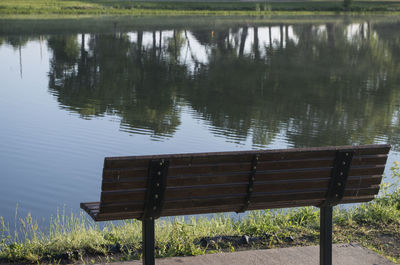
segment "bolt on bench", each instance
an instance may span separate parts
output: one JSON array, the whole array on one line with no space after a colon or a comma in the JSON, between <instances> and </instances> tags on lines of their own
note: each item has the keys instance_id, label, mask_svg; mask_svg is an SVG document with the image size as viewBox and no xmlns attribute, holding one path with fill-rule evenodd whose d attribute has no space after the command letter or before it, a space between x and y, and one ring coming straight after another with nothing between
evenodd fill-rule
<instances>
[{"instance_id":1,"label":"bolt on bench","mask_svg":"<svg viewBox=\"0 0 400 265\"><path fill-rule=\"evenodd\" d=\"M371 201L378 192L390 145L365 145L363 146L347 146L278 150L261 150L232 152L180 154L105 158L100 202L81 203L81 207L96 221L118 220L135 218L142 220L143 250L143 264L154 264L154 220L163 216L169 216L226 212L242 212L250 210L307 206L316 206L321 208L320 225L320 265L332 265L332 207L337 204L366 202Z\"/></svg>"}]
</instances>

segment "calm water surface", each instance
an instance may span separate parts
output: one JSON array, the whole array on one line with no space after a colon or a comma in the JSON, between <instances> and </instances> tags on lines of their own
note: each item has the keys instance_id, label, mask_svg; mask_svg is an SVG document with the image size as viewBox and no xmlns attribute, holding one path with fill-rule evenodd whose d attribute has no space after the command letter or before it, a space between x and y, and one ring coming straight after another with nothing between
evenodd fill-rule
<instances>
[{"instance_id":1,"label":"calm water surface","mask_svg":"<svg viewBox=\"0 0 400 265\"><path fill-rule=\"evenodd\" d=\"M108 156L278 148L380 143L389 143L393 145L388 164L400 159L400 23L392 19L359 18L355 20L340 17L328 22L306 22L248 21L244 23L223 23L211 22L198 25L194 22L179 25L160 23L156 25L121 24L116 20L89 26L71 24L70 29L49 23L33 26L31 22L0 22L0 214L12 223L17 205L19 214L23 216L30 212L36 218L48 218L56 213L58 207L79 212L79 202L99 200L103 157Z\"/></svg>"}]
</instances>

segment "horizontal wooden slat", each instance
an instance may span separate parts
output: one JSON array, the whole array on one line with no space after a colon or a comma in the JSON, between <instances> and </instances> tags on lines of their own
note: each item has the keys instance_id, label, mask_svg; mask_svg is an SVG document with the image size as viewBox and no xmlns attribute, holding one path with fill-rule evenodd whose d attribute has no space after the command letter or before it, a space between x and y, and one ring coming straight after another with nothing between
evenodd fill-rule
<instances>
[{"instance_id":1,"label":"horizontal wooden slat","mask_svg":"<svg viewBox=\"0 0 400 265\"><path fill-rule=\"evenodd\" d=\"M253 203L249 206L248 210L272 209L277 208L285 208L296 207L309 206L318 205L324 202L320 199L309 200L300 200L296 202L290 201L286 202L282 202L276 203L277 202L267 203ZM185 215L200 213L200 214L205 213L228 212L232 212L232 206L213 206L209 207L198 207L185 209ZM163 216L167 216L182 215L177 209L169 209L162 212ZM240 210L239 206L236 210Z\"/></svg>"},{"instance_id":2,"label":"horizontal wooden slat","mask_svg":"<svg viewBox=\"0 0 400 265\"><path fill-rule=\"evenodd\" d=\"M316 200L302 200L295 202L266 203L260 204L251 204L247 210L261 210L266 209L287 208L307 206L316 206L322 204L323 200L318 199ZM181 215L202 214L211 213L228 212L232 212L229 207L223 206L215 206L213 207L201 207L186 209L184 211L177 209L172 209L163 211L162 214L164 216L176 216ZM344 198L341 203L358 203L372 201L375 197L373 196L364 196L356 198L350 197Z\"/></svg>"},{"instance_id":3,"label":"horizontal wooden slat","mask_svg":"<svg viewBox=\"0 0 400 265\"><path fill-rule=\"evenodd\" d=\"M352 176L348 177L347 183L347 187L358 187L356 186L362 187L366 187L369 185L378 185L381 183L382 179L382 175L373 175L369 176Z\"/></svg>"},{"instance_id":4,"label":"horizontal wooden slat","mask_svg":"<svg viewBox=\"0 0 400 265\"><path fill-rule=\"evenodd\" d=\"M362 166L353 166L351 167L349 172L349 176L362 175L379 175L383 174L385 166L385 164L381 164L383 165Z\"/></svg>"},{"instance_id":5,"label":"horizontal wooden slat","mask_svg":"<svg viewBox=\"0 0 400 265\"><path fill-rule=\"evenodd\" d=\"M249 172L240 172L238 173L232 173L211 175L181 176L176 177L172 176L168 176L167 182L167 186L171 187L176 186L184 186L197 185L212 184L235 183L248 182ZM256 179L261 181L270 180L300 179L319 178L330 177L331 168L323 168L321 169L311 169L307 170L301 169L297 170L265 171L256 173ZM146 178L130 179L128 179L103 181L103 191L107 191L128 189L145 188L146 186Z\"/></svg>"},{"instance_id":6,"label":"horizontal wooden slat","mask_svg":"<svg viewBox=\"0 0 400 265\"><path fill-rule=\"evenodd\" d=\"M383 154L388 153L391 145L365 145L361 146L348 146L328 147L308 148L290 149L268 150L229 152L199 153L183 154L172 154L147 156L117 157L105 158L104 168L118 168L141 167L147 167L149 159L168 159L170 162L170 166L183 165L190 165L210 163L244 162L251 161L252 156L256 153L260 155L260 160L296 159L305 158L334 156L335 150L354 150L356 156L359 155L364 155Z\"/></svg>"},{"instance_id":7,"label":"horizontal wooden slat","mask_svg":"<svg viewBox=\"0 0 400 265\"><path fill-rule=\"evenodd\" d=\"M340 204L357 203L369 202L375 198L376 194L372 195L368 195L355 197L347 197L343 198L340 202Z\"/></svg>"},{"instance_id":8,"label":"horizontal wooden slat","mask_svg":"<svg viewBox=\"0 0 400 265\"><path fill-rule=\"evenodd\" d=\"M295 202L299 200L316 199L324 199L326 192L318 189L314 191L297 191L289 192L282 194L267 193L263 194L259 193L255 193L251 200L251 203L264 203L284 201L291 201ZM204 206L221 205L227 204L236 207L244 202L244 197L222 198L215 197L213 198L206 198L186 200L167 201L163 204L165 209L174 208L178 208L182 209L196 207ZM351 197L377 194L379 187L363 189L357 189L357 191L350 189L345 190L344 197L351 196Z\"/></svg>"},{"instance_id":9,"label":"horizontal wooden slat","mask_svg":"<svg viewBox=\"0 0 400 265\"><path fill-rule=\"evenodd\" d=\"M83 210L87 212L92 218L96 220L97 215L99 211L100 206L100 202L88 202L86 203L81 203L80 206Z\"/></svg>"}]
</instances>

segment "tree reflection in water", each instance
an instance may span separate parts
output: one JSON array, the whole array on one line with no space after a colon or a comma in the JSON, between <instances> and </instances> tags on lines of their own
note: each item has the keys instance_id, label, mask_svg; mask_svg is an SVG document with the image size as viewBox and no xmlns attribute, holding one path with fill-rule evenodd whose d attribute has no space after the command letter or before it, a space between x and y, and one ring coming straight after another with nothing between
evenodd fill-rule
<instances>
[{"instance_id":1,"label":"tree reflection in water","mask_svg":"<svg viewBox=\"0 0 400 265\"><path fill-rule=\"evenodd\" d=\"M48 36L48 46L53 52L49 74L49 88L64 108L78 113L84 118L109 114L121 116L121 130L140 132L145 129L157 137L172 137L180 123L180 114L182 106L190 106L198 115L211 124L215 134L233 138L239 142L251 137L254 146L264 146L284 135L294 147L370 143L380 141L389 142L399 149L400 131L399 101L400 83L400 33L397 29L398 24L374 24L367 22L355 24L338 23L289 25L283 24L265 25L196 30L185 29L160 31L140 31L125 33Z\"/></svg>"}]
</instances>

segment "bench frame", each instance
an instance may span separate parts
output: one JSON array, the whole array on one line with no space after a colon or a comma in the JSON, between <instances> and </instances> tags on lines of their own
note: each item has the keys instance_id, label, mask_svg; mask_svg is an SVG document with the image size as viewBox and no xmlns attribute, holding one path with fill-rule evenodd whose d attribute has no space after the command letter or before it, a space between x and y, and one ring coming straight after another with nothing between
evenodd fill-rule
<instances>
[{"instance_id":1,"label":"bench frame","mask_svg":"<svg viewBox=\"0 0 400 265\"><path fill-rule=\"evenodd\" d=\"M338 147L326 147L335 150L335 156L328 187L325 198L320 205L309 205L320 207L320 265L332 265L332 220L333 206L340 204L345 191L347 180L350 170L354 151L360 148L381 148L390 149L390 145L372 145L361 147L352 146ZM169 161L168 156L160 156L150 157L149 162L143 214L139 219L142 221L142 235L143 265L155 265L155 256L154 252L155 246L155 219L160 217L164 201L164 194L167 184L167 180ZM241 208L237 212L245 212L250 203L252 195L255 172L257 165L259 151L250 151L253 155L248 181L247 195ZM82 203L81 207L91 215L96 221L96 217L86 204ZM306 151L313 150L319 150L324 148L314 148L310 149L297 149ZM220 154L224 155L235 152L229 152Z\"/></svg>"}]
</instances>

